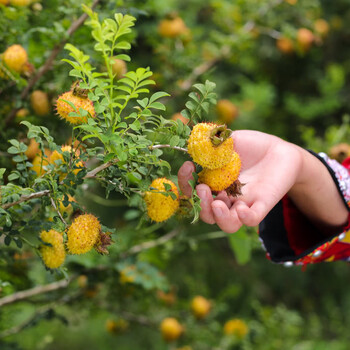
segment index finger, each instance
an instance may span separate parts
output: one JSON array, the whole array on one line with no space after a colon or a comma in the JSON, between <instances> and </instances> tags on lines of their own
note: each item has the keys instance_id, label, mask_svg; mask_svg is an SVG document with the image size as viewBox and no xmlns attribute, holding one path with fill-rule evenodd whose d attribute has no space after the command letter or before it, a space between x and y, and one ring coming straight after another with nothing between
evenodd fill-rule
<instances>
[{"instance_id":1,"label":"index finger","mask_svg":"<svg viewBox=\"0 0 350 350\"><path fill-rule=\"evenodd\" d=\"M184 195L190 197L192 193L192 188L190 184L188 182L193 179L192 173L195 172L195 165L190 161L186 161L180 168L178 172L178 182L180 189Z\"/></svg>"}]
</instances>

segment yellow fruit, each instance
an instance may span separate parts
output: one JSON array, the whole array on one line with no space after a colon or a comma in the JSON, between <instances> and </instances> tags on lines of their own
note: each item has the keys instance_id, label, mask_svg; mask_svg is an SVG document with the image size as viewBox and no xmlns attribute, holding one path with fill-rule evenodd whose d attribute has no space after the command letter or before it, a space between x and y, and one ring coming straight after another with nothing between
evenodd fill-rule
<instances>
[{"instance_id":1,"label":"yellow fruit","mask_svg":"<svg viewBox=\"0 0 350 350\"><path fill-rule=\"evenodd\" d=\"M198 296L194 297L191 303L191 309L194 315L197 319L203 319L210 311L211 307L211 303L207 299L202 296Z\"/></svg>"},{"instance_id":2,"label":"yellow fruit","mask_svg":"<svg viewBox=\"0 0 350 350\"><path fill-rule=\"evenodd\" d=\"M47 93L43 91L39 90L36 90L32 92L30 99L31 106L36 115L40 116L44 116L50 113L50 105Z\"/></svg>"},{"instance_id":3,"label":"yellow fruit","mask_svg":"<svg viewBox=\"0 0 350 350\"><path fill-rule=\"evenodd\" d=\"M91 117L95 118L95 112L94 108L93 103L90 99L75 95L72 91L68 91L61 95L57 100L56 105L59 116L67 121L72 124L79 124L86 123L88 116L82 116L79 110L81 108L89 113ZM65 101L68 101L73 104L76 108L76 110L74 109ZM75 117L68 115L73 112L75 112L79 115Z\"/></svg>"},{"instance_id":4,"label":"yellow fruit","mask_svg":"<svg viewBox=\"0 0 350 350\"><path fill-rule=\"evenodd\" d=\"M66 163L64 159L63 154L56 150L54 151L53 151L49 159L49 163L56 165L60 164L60 160L62 165ZM71 146L67 145L65 145L61 147L61 151L64 152L75 153L76 157L77 155L78 157L80 152L76 150L72 150ZM83 166L83 162L79 162L75 164L76 169L72 170L75 175L80 171ZM60 172L60 180L62 181L67 175L67 173Z\"/></svg>"},{"instance_id":5,"label":"yellow fruit","mask_svg":"<svg viewBox=\"0 0 350 350\"><path fill-rule=\"evenodd\" d=\"M184 330L183 326L174 318L170 317L169 318L165 318L161 323L160 327L161 333L165 341L169 342L177 340L181 335L184 331Z\"/></svg>"},{"instance_id":6,"label":"yellow fruit","mask_svg":"<svg viewBox=\"0 0 350 350\"><path fill-rule=\"evenodd\" d=\"M116 79L121 79L127 72L127 67L126 62L120 59L114 58L113 61L112 67L112 71L115 76Z\"/></svg>"},{"instance_id":7,"label":"yellow fruit","mask_svg":"<svg viewBox=\"0 0 350 350\"><path fill-rule=\"evenodd\" d=\"M185 117L180 113L174 113L176 114L172 115L171 119L175 121L178 120L180 120L183 124L187 125L189 121L189 119Z\"/></svg>"},{"instance_id":8,"label":"yellow fruit","mask_svg":"<svg viewBox=\"0 0 350 350\"><path fill-rule=\"evenodd\" d=\"M305 28L300 28L297 33L297 40L300 47L303 52L307 51L311 46L314 40L314 35L309 29Z\"/></svg>"},{"instance_id":9,"label":"yellow fruit","mask_svg":"<svg viewBox=\"0 0 350 350\"><path fill-rule=\"evenodd\" d=\"M227 164L232 159L233 145L233 140L230 136L231 132L224 124L220 126L213 123L200 123L194 126L188 141L188 152L195 162L204 167L211 169L215 169L220 168Z\"/></svg>"},{"instance_id":10,"label":"yellow fruit","mask_svg":"<svg viewBox=\"0 0 350 350\"><path fill-rule=\"evenodd\" d=\"M288 38L284 37L281 37L277 39L276 44L277 48L283 53L288 54L292 53L294 50L294 45L292 40Z\"/></svg>"},{"instance_id":11,"label":"yellow fruit","mask_svg":"<svg viewBox=\"0 0 350 350\"><path fill-rule=\"evenodd\" d=\"M319 34L323 38L327 36L329 32L329 25L327 21L323 19L318 19L314 22L314 26L315 32Z\"/></svg>"},{"instance_id":12,"label":"yellow fruit","mask_svg":"<svg viewBox=\"0 0 350 350\"><path fill-rule=\"evenodd\" d=\"M179 206L179 195L178 190L175 184L171 181L165 178L156 178L151 184L148 191L145 194L144 199L146 203L148 216L154 221L158 222L162 222L170 218L177 210ZM169 192L166 191L164 184L167 184L171 186L171 188ZM174 193L177 199L173 199L170 194L166 195L164 194L170 192Z\"/></svg>"},{"instance_id":13,"label":"yellow fruit","mask_svg":"<svg viewBox=\"0 0 350 350\"><path fill-rule=\"evenodd\" d=\"M179 17L174 17L176 18L168 19L163 19L159 24L158 28L158 32L162 37L169 38L175 38L179 36L188 32L188 29L183 20Z\"/></svg>"},{"instance_id":14,"label":"yellow fruit","mask_svg":"<svg viewBox=\"0 0 350 350\"><path fill-rule=\"evenodd\" d=\"M7 5L9 4L9 0L0 0L0 4Z\"/></svg>"},{"instance_id":15,"label":"yellow fruit","mask_svg":"<svg viewBox=\"0 0 350 350\"><path fill-rule=\"evenodd\" d=\"M27 53L25 49L22 46L18 45L13 45L9 47L8 47L4 53L2 58L4 63L5 63L8 68L19 73L23 72L23 68L28 59Z\"/></svg>"},{"instance_id":16,"label":"yellow fruit","mask_svg":"<svg viewBox=\"0 0 350 350\"><path fill-rule=\"evenodd\" d=\"M228 321L227 321L224 326L224 333L227 335L233 335L240 339L242 339L247 335L248 331L248 327L244 321L239 319L232 319Z\"/></svg>"},{"instance_id":17,"label":"yellow fruit","mask_svg":"<svg viewBox=\"0 0 350 350\"><path fill-rule=\"evenodd\" d=\"M237 180L240 172L241 166L241 161L239 155L235 152L232 153L230 162L221 168L215 169L209 169L205 168L198 174L200 183L203 183L208 185L212 191L217 192L229 189L232 184Z\"/></svg>"},{"instance_id":18,"label":"yellow fruit","mask_svg":"<svg viewBox=\"0 0 350 350\"><path fill-rule=\"evenodd\" d=\"M129 324L126 320L122 319L116 320L108 319L105 324L106 330L110 333L117 334L126 331L129 326Z\"/></svg>"},{"instance_id":19,"label":"yellow fruit","mask_svg":"<svg viewBox=\"0 0 350 350\"><path fill-rule=\"evenodd\" d=\"M31 2L31 0L10 0L11 5L21 7L28 6Z\"/></svg>"},{"instance_id":20,"label":"yellow fruit","mask_svg":"<svg viewBox=\"0 0 350 350\"><path fill-rule=\"evenodd\" d=\"M18 110L16 114L16 118L22 119L26 117L29 113L28 109L24 108L22 108Z\"/></svg>"},{"instance_id":21,"label":"yellow fruit","mask_svg":"<svg viewBox=\"0 0 350 350\"><path fill-rule=\"evenodd\" d=\"M61 213L67 213L68 215L72 214L73 210L73 208L71 204L69 202L68 206L65 207L63 204L63 200L62 200L60 201L59 202L59 209ZM71 202L75 202L75 200L72 196L68 194L68 201Z\"/></svg>"},{"instance_id":22,"label":"yellow fruit","mask_svg":"<svg viewBox=\"0 0 350 350\"><path fill-rule=\"evenodd\" d=\"M231 123L231 122L237 118L238 114L238 109L235 104L234 104L230 101L226 99L223 99L219 100L216 106L216 110L219 117L220 122L227 124Z\"/></svg>"},{"instance_id":23,"label":"yellow fruit","mask_svg":"<svg viewBox=\"0 0 350 350\"><path fill-rule=\"evenodd\" d=\"M67 247L70 253L75 254L83 254L91 250L94 246L98 239L101 230L101 226L99 221L94 215L90 214L84 214L77 217L70 226L67 233Z\"/></svg>"},{"instance_id":24,"label":"yellow fruit","mask_svg":"<svg viewBox=\"0 0 350 350\"><path fill-rule=\"evenodd\" d=\"M48 231L42 231L40 235L41 240L45 243L51 244L47 245L44 244L40 246L40 250L42 258L44 263L47 267L52 269L60 267L63 263L66 255L63 240L63 235L55 230Z\"/></svg>"},{"instance_id":25,"label":"yellow fruit","mask_svg":"<svg viewBox=\"0 0 350 350\"><path fill-rule=\"evenodd\" d=\"M34 157L34 158L32 161L33 167L30 169L37 173L37 176L42 176L46 171L45 166L49 164L48 158L50 157L51 151L47 149L45 149L45 156L47 157L42 157L42 155L40 154Z\"/></svg>"},{"instance_id":26,"label":"yellow fruit","mask_svg":"<svg viewBox=\"0 0 350 350\"><path fill-rule=\"evenodd\" d=\"M26 149L25 154L28 158L30 160L34 159L34 158L40 154L40 152L39 143L33 138L31 138L27 150Z\"/></svg>"}]
</instances>

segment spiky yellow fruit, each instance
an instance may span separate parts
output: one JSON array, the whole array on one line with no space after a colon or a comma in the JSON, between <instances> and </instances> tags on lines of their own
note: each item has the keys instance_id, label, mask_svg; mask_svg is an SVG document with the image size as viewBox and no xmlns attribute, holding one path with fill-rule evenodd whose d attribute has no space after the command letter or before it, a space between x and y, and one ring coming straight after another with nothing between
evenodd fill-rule
<instances>
[{"instance_id":1,"label":"spiky yellow fruit","mask_svg":"<svg viewBox=\"0 0 350 350\"><path fill-rule=\"evenodd\" d=\"M16 73L21 73L26 62L27 62L28 58L26 50L20 45L15 45L9 46L3 54L2 58L7 67L12 70L18 72Z\"/></svg>"},{"instance_id":2,"label":"spiky yellow fruit","mask_svg":"<svg viewBox=\"0 0 350 350\"><path fill-rule=\"evenodd\" d=\"M228 189L238 178L240 172L241 166L241 161L239 155L234 151L231 156L230 162L221 168L215 169L209 169L205 168L198 174L200 183L203 183L208 185L212 191L219 192Z\"/></svg>"},{"instance_id":3,"label":"spiky yellow fruit","mask_svg":"<svg viewBox=\"0 0 350 350\"><path fill-rule=\"evenodd\" d=\"M48 231L42 231L40 235L41 240L46 243L50 245L44 245L46 244L41 245L40 249L41 255L45 265L49 268L53 269L59 267L63 264L66 255L63 240L63 235L55 230Z\"/></svg>"},{"instance_id":4,"label":"spiky yellow fruit","mask_svg":"<svg viewBox=\"0 0 350 350\"><path fill-rule=\"evenodd\" d=\"M161 323L160 328L162 335L165 341L170 342L177 340L181 335L184 331L184 327L177 321L177 319L170 317L164 319Z\"/></svg>"},{"instance_id":5,"label":"spiky yellow fruit","mask_svg":"<svg viewBox=\"0 0 350 350\"><path fill-rule=\"evenodd\" d=\"M127 66L125 61L121 60L122 59L113 58L112 71L115 76L116 79L121 79L127 72Z\"/></svg>"},{"instance_id":6,"label":"spiky yellow fruit","mask_svg":"<svg viewBox=\"0 0 350 350\"><path fill-rule=\"evenodd\" d=\"M49 160L48 160L51 154L51 151L47 149L45 149L45 157L41 157L43 156L40 154L34 157L34 158L32 161L33 167L30 169L37 173L37 176L41 176L42 175L46 172L46 168L45 167L49 164Z\"/></svg>"},{"instance_id":7,"label":"spiky yellow fruit","mask_svg":"<svg viewBox=\"0 0 350 350\"><path fill-rule=\"evenodd\" d=\"M33 91L30 97L30 100L31 106L36 115L40 116L44 116L50 113L50 105L48 96L46 92L40 90L36 90L34 91Z\"/></svg>"},{"instance_id":8,"label":"spiky yellow fruit","mask_svg":"<svg viewBox=\"0 0 350 350\"><path fill-rule=\"evenodd\" d=\"M197 319L203 319L210 311L211 307L211 303L207 299L202 296L195 296L192 301L191 304L191 309L194 315Z\"/></svg>"},{"instance_id":9,"label":"spiky yellow fruit","mask_svg":"<svg viewBox=\"0 0 350 350\"><path fill-rule=\"evenodd\" d=\"M91 117L95 118L95 110L92 101L88 98L82 96L78 96L73 93L73 91L69 91L62 94L57 100L56 104L57 112L61 118L67 121L72 124L81 124L87 122L88 116L83 116L80 112L80 108L88 112ZM78 113L78 116L70 116L68 115L73 112ZM73 104L76 108L76 110L68 103L64 101L68 101Z\"/></svg>"},{"instance_id":10,"label":"spiky yellow fruit","mask_svg":"<svg viewBox=\"0 0 350 350\"><path fill-rule=\"evenodd\" d=\"M224 324L224 333L227 335L233 335L240 339L243 339L247 334L249 330L247 325L243 320L237 319L231 319Z\"/></svg>"},{"instance_id":11,"label":"spiky yellow fruit","mask_svg":"<svg viewBox=\"0 0 350 350\"><path fill-rule=\"evenodd\" d=\"M66 162L63 156L63 154L56 150L54 151L53 151L49 159L50 164L58 165L60 163L57 161L61 161L62 164L65 164ZM64 152L75 153L76 156L79 156L79 151L72 149L72 147L68 145L65 145L61 147L61 151ZM75 166L78 167L72 171L75 175L80 171L83 166L83 162L79 161L81 162L76 163ZM60 180L63 180L67 175L67 173L60 172Z\"/></svg>"},{"instance_id":12,"label":"spiky yellow fruit","mask_svg":"<svg viewBox=\"0 0 350 350\"><path fill-rule=\"evenodd\" d=\"M154 221L158 222L162 222L170 218L177 210L179 206L179 195L178 190L175 184L171 181L165 178L156 178L151 184L148 191L145 194L144 199L146 203L148 216ZM168 193L164 184L167 184L171 186L171 188ZM175 194L176 198L172 198L169 193Z\"/></svg>"},{"instance_id":13,"label":"spiky yellow fruit","mask_svg":"<svg viewBox=\"0 0 350 350\"><path fill-rule=\"evenodd\" d=\"M159 24L158 28L158 32L162 37L171 38L175 38L179 36L188 32L188 29L182 18L178 17L173 17L175 18L167 19L163 19Z\"/></svg>"},{"instance_id":14,"label":"spiky yellow fruit","mask_svg":"<svg viewBox=\"0 0 350 350\"><path fill-rule=\"evenodd\" d=\"M220 126L213 123L199 123L194 126L188 141L188 152L196 163L197 163L203 167L210 169L215 169L220 168L227 164L231 160L233 149L233 139L230 137L231 131L224 126Z\"/></svg>"},{"instance_id":15,"label":"spiky yellow fruit","mask_svg":"<svg viewBox=\"0 0 350 350\"><path fill-rule=\"evenodd\" d=\"M15 6L22 7L28 6L31 2L31 0L10 0L11 5Z\"/></svg>"},{"instance_id":16,"label":"spiky yellow fruit","mask_svg":"<svg viewBox=\"0 0 350 350\"><path fill-rule=\"evenodd\" d=\"M84 214L77 217L70 226L67 233L67 247L70 253L75 254L82 254L86 253L92 249L97 241L100 233L101 227L99 220L95 216L91 214Z\"/></svg>"},{"instance_id":17,"label":"spiky yellow fruit","mask_svg":"<svg viewBox=\"0 0 350 350\"><path fill-rule=\"evenodd\" d=\"M216 106L216 110L220 121L226 124L230 123L237 118L238 114L238 110L237 106L230 101L226 99L222 99L220 100L219 100Z\"/></svg>"}]
</instances>

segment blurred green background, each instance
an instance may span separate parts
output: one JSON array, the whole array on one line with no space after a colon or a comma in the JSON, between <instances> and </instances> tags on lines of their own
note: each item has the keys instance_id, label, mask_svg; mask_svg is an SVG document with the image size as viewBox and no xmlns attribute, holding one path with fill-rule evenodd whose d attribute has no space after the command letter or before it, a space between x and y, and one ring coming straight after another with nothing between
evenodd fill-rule
<instances>
[{"instance_id":1,"label":"blurred green background","mask_svg":"<svg viewBox=\"0 0 350 350\"><path fill-rule=\"evenodd\" d=\"M236 234L228 237L216 227L200 223L190 225L190 220L178 216L161 225L140 221L142 214L135 204L114 193L106 200L101 188L91 183L88 191L81 190L79 200L107 226L117 228L109 256L99 256L95 251L81 257L70 256L65 265L72 280L68 286L49 293L38 293L31 298L0 307L0 349L47 350L82 349L224 350L228 349L281 350L349 350L350 296L346 287L350 281L347 262L338 262L309 266L303 272L300 267L288 268L270 263L259 243L256 228L243 228ZM205 119L213 121L225 119L231 129L253 129L270 133L318 152L324 151L341 160L347 155L349 138L350 30L347 24L350 17L350 0L327 1L311 0L138 0L102 0L95 8L101 18L111 17L116 12L129 13L137 18L128 70L149 66L157 83L154 89L168 92L172 96L163 101L168 108L162 115L169 119L184 109L192 84L209 80L215 83L218 100L228 100L235 111L227 116L214 107ZM63 39L68 28L81 14L82 1L70 0L65 1L51 0L28 2L2 0L0 4L0 53L12 44L21 44L27 51L30 62L37 71L45 62L54 46ZM21 118L17 116L9 126L4 121L14 107L27 109L26 119L35 124L47 126L58 143L65 143L72 131L55 115L54 102L58 95L69 88L72 82L68 77L69 66L60 60L67 57L67 52L61 51L52 67L33 88L47 92L52 109L45 117L37 115L29 99L22 100L20 94L27 84L27 76L0 80L0 151L2 155L7 151L7 139L24 137L26 129L18 124ZM46 271L40 259L30 249L0 244L0 298L38 286L54 283L62 278L62 274ZM104 68L94 52L89 28L82 26L68 40L91 56L92 63L99 69ZM176 341L168 342L163 339L159 324L167 317L175 317L185 329ZM190 304L197 294L210 301L210 312L202 319L196 319ZM170 151L166 154L174 176L186 157ZM223 328L227 320L240 319L242 325L228 335ZM5 157L1 157L1 167L11 168L13 164ZM176 26L164 29L164 19Z\"/></svg>"}]
</instances>

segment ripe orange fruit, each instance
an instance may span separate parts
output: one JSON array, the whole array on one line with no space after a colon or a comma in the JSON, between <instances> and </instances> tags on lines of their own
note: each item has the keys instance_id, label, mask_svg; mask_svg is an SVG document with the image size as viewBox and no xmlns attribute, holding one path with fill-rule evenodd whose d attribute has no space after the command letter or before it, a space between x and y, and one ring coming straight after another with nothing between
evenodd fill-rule
<instances>
[{"instance_id":1,"label":"ripe orange fruit","mask_svg":"<svg viewBox=\"0 0 350 350\"><path fill-rule=\"evenodd\" d=\"M211 307L211 303L207 299L202 296L198 296L194 297L191 303L191 309L194 315L197 319L203 319L210 311Z\"/></svg>"},{"instance_id":2,"label":"ripe orange fruit","mask_svg":"<svg viewBox=\"0 0 350 350\"><path fill-rule=\"evenodd\" d=\"M3 54L2 60L6 65L8 68L20 74L23 70L23 68L28 59L27 53L25 49L20 45L15 44L7 48Z\"/></svg>"},{"instance_id":3,"label":"ripe orange fruit","mask_svg":"<svg viewBox=\"0 0 350 350\"><path fill-rule=\"evenodd\" d=\"M170 342L177 340L181 335L184 331L184 330L183 326L174 318L170 317L169 318L165 318L161 323L160 328L162 336L165 341Z\"/></svg>"},{"instance_id":4,"label":"ripe orange fruit","mask_svg":"<svg viewBox=\"0 0 350 350\"><path fill-rule=\"evenodd\" d=\"M9 0L0 0L0 4L7 5L9 4Z\"/></svg>"},{"instance_id":5,"label":"ripe orange fruit","mask_svg":"<svg viewBox=\"0 0 350 350\"><path fill-rule=\"evenodd\" d=\"M281 37L277 39L276 44L277 48L283 53L288 54L292 53L294 50L294 45L292 40L288 38L284 37Z\"/></svg>"},{"instance_id":6,"label":"ripe orange fruit","mask_svg":"<svg viewBox=\"0 0 350 350\"><path fill-rule=\"evenodd\" d=\"M161 20L158 27L158 32L162 37L169 38L175 38L187 33L188 29L181 17L177 17L166 19Z\"/></svg>"},{"instance_id":7,"label":"ripe orange fruit","mask_svg":"<svg viewBox=\"0 0 350 350\"><path fill-rule=\"evenodd\" d=\"M172 115L171 119L175 121L178 120L180 120L183 124L187 125L189 121L189 119L184 117L181 113L176 113Z\"/></svg>"},{"instance_id":8,"label":"ripe orange fruit","mask_svg":"<svg viewBox=\"0 0 350 350\"><path fill-rule=\"evenodd\" d=\"M114 58L113 61L112 67L112 71L115 76L116 79L121 79L127 72L127 67L126 62L120 59Z\"/></svg>"},{"instance_id":9,"label":"ripe orange fruit","mask_svg":"<svg viewBox=\"0 0 350 350\"><path fill-rule=\"evenodd\" d=\"M217 102L216 109L220 122L227 124L231 123L231 122L237 118L238 114L238 109L235 104L234 104L230 101L226 99L222 99Z\"/></svg>"},{"instance_id":10,"label":"ripe orange fruit","mask_svg":"<svg viewBox=\"0 0 350 350\"><path fill-rule=\"evenodd\" d=\"M30 100L31 106L35 114L39 116L44 116L50 113L50 105L47 93L43 91L39 90L34 90L36 91L33 91L30 97Z\"/></svg>"},{"instance_id":11,"label":"ripe orange fruit","mask_svg":"<svg viewBox=\"0 0 350 350\"><path fill-rule=\"evenodd\" d=\"M16 114L16 118L22 119L24 118L29 114L29 110L25 108L22 108L18 110Z\"/></svg>"},{"instance_id":12,"label":"ripe orange fruit","mask_svg":"<svg viewBox=\"0 0 350 350\"><path fill-rule=\"evenodd\" d=\"M297 33L297 41L301 50L304 52L305 52L310 49L311 46L314 41L314 35L309 29L305 28L300 28Z\"/></svg>"}]
</instances>

